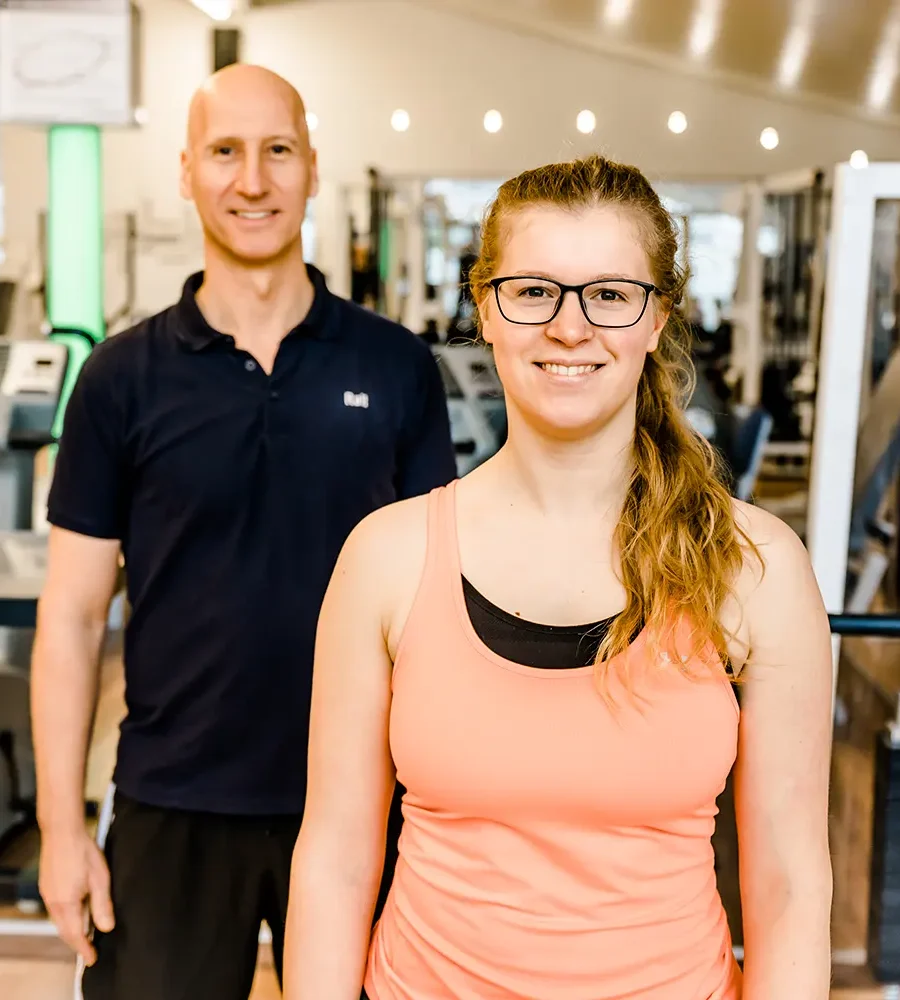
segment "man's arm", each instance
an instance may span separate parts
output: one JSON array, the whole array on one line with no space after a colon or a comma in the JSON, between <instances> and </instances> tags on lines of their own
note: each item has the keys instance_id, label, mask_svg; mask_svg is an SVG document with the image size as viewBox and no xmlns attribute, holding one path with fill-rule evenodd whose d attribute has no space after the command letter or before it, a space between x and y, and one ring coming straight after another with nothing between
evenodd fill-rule
<instances>
[{"instance_id":1,"label":"man's arm","mask_svg":"<svg viewBox=\"0 0 900 1000\"><path fill-rule=\"evenodd\" d=\"M102 854L86 832L84 822L84 787L86 758L97 695L100 650L117 573L119 548L126 520L129 473L125 458L122 392L127 383L127 364L119 371L120 346L109 342L96 348L80 372L68 404L48 502L48 519L51 525L47 576L40 600L32 669L32 722L38 778L38 817L42 832L40 883L41 895L64 940L91 965L96 956L84 933L84 901L89 897L93 921L102 931L112 927L107 868Z\"/></svg>"},{"instance_id":2,"label":"man's arm","mask_svg":"<svg viewBox=\"0 0 900 1000\"><path fill-rule=\"evenodd\" d=\"M736 812L740 847L740 875L745 941L744 1000L828 1000L831 979L830 926L832 879L828 839L828 794L832 724L832 654L828 620L807 554L798 538L785 525L760 510L748 511L751 537L758 543L766 564L765 575L744 604L751 644L742 699L739 749L735 775Z\"/></svg>"},{"instance_id":3,"label":"man's arm","mask_svg":"<svg viewBox=\"0 0 900 1000\"><path fill-rule=\"evenodd\" d=\"M398 500L426 494L436 487L443 486L457 478L455 451L452 439L446 395L437 362L427 345L422 343L417 373L419 388L418 404L411 408L403 434L397 480Z\"/></svg>"},{"instance_id":4,"label":"man's arm","mask_svg":"<svg viewBox=\"0 0 900 1000\"><path fill-rule=\"evenodd\" d=\"M86 832L84 820L84 791L86 760L97 696L100 654L109 606L117 578L119 545L116 541L83 536L58 528L50 529L48 575L39 605L31 674L32 724L36 759L38 819L42 836L40 893L63 940L90 965L96 957L84 931L84 903L89 897L92 920L102 930L110 930L113 920L107 867L101 854Z\"/></svg>"},{"instance_id":5,"label":"man's arm","mask_svg":"<svg viewBox=\"0 0 900 1000\"><path fill-rule=\"evenodd\" d=\"M43 832L83 830L84 824L84 783L87 752L97 693L100 651L105 633L108 610L117 577L119 544L114 541L87 537L53 527L49 537L48 574L39 603L32 667L32 709L38 785L38 819Z\"/></svg>"}]
</instances>

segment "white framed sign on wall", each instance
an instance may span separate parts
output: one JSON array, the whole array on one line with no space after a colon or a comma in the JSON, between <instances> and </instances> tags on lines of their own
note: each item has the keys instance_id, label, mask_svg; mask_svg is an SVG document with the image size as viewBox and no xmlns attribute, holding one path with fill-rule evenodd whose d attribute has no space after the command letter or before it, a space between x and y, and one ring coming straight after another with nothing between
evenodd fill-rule
<instances>
[{"instance_id":1,"label":"white framed sign on wall","mask_svg":"<svg viewBox=\"0 0 900 1000\"><path fill-rule=\"evenodd\" d=\"M37 125L78 124L125 126L133 124L139 95L139 16L129 0L0 0L0 121Z\"/></svg>"}]
</instances>

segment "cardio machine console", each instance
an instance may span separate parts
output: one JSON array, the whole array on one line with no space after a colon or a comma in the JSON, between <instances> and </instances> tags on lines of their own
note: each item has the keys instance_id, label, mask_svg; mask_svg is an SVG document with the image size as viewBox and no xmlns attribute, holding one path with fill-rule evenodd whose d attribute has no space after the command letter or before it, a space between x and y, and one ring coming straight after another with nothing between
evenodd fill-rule
<instances>
[{"instance_id":1,"label":"cardio machine console","mask_svg":"<svg viewBox=\"0 0 900 1000\"><path fill-rule=\"evenodd\" d=\"M64 344L46 340L22 340L0 343L0 450L38 449L54 440L52 431L63 388L68 362L68 351Z\"/></svg>"}]
</instances>

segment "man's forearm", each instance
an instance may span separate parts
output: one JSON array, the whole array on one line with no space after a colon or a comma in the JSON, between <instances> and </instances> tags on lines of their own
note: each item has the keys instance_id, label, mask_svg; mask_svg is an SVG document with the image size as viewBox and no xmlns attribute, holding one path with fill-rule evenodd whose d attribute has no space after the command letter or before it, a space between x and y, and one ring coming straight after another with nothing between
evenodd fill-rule
<instances>
[{"instance_id":1,"label":"man's forearm","mask_svg":"<svg viewBox=\"0 0 900 1000\"><path fill-rule=\"evenodd\" d=\"M84 830L84 785L87 753L97 696L100 650L105 631L105 622L81 620L61 614L54 616L53 609L41 608L39 615L31 671L31 703L33 736L36 762L38 823L44 832L71 832Z\"/></svg>"}]
</instances>

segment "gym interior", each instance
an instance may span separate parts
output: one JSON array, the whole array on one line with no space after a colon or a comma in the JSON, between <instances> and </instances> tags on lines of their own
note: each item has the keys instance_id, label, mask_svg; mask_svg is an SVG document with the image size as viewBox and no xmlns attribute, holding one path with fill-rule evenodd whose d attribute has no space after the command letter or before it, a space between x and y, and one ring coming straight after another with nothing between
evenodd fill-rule
<instances>
[{"instance_id":1,"label":"gym interior","mask_svg":"<svg viewBox=\"0 0 900 1000\"><path fill-rule=\"evenodd\" d=\"M898 524L900 512L900 6L887 0L854 5L837 0L293 0L0 0L0 708L0 994L7 1000L62 1000L72 995L73 958L56 936L38 894L34 772L29 723L29 657L46 556L46 502L66 400L81 365L96 345L178 299L185 276L201 266L202 234L192 206L179 199L178 160L189 96L211 71L241 60L279 72L303 93L322 180L304 223L303 249L336 293L402 323L429 343L443 376L460 476L495 454L506 434L504 399L487 347L477 342L468 279L485 210L502 180L530 166L594 151L638 166L651 178L680 227L691 276L684 311L694 334L695 389L685 405L691 424L724 455L736 497L771 510L804 539L831 619L834 656L834 719L830 819L834 890L832 929L834 999L863 1000L900 995L900 872L891 860L900 848L900 644ZM122 637L129 610L121 594L112 604L85 791L88 824L102 820L123 709ZM735 824L729 788L716 823L716 872L739 958L742 944ZM263 930L253 999L280 996Z\"/></svg>"}]
</instances>

